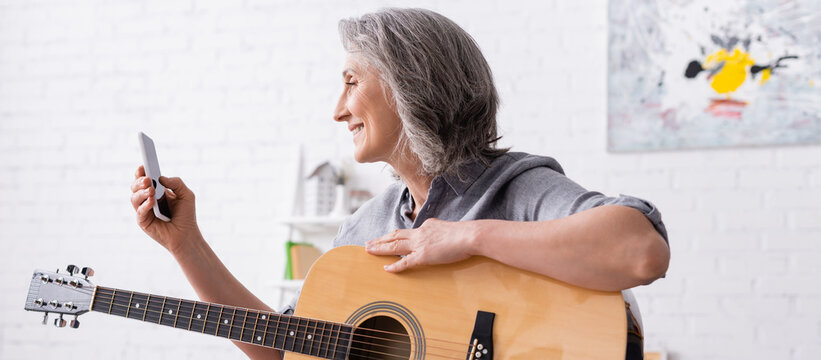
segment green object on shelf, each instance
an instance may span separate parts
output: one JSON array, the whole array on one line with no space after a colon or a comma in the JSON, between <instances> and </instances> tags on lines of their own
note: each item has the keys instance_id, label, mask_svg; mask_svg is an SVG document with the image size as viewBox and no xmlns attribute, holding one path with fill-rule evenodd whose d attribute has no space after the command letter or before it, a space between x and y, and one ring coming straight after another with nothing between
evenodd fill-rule
<instances>
[{"instance_id":1,"label":"green object on shelf","mask_svg":"<svg viewBox=\"0 0 821 360\"><path fill-rule=\"evenodd\" d=\"M305 246L312 246L312 244L304 242L294 242L289 240L285 244L285 250L286 258L285 271L284 280L293 280L293 274L292 263L293 265L292 257L292 253L291 248L298 245Z\"/></svg>"}]
</instances>

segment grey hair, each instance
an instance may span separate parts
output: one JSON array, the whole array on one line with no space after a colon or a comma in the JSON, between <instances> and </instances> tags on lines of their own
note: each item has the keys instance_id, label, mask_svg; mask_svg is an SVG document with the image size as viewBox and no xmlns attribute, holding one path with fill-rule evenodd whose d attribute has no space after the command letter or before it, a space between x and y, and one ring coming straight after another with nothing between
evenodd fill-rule
<instances>
[{"instance_id":1,"label":"grey hair","mask_svg":"<svg viewBox=\"0 0 821 360\"><path fill-rule=\"evenodd\" d=\"M465 164L478 160L487 166L493 158L505 153L509 149L500 149L495 146L498 141L496 115L499 99L488 64L473 38L453 21L433 11L421 9L386 8L360 17L340 20L339 31L345 51L363 56L368 65L378 72L389 96L395 103L402 125L402 132L397 148L407 145L422 164L421 173L429 175L451 174L461 177L460 168Z\"/></svg>"}]
</instances>

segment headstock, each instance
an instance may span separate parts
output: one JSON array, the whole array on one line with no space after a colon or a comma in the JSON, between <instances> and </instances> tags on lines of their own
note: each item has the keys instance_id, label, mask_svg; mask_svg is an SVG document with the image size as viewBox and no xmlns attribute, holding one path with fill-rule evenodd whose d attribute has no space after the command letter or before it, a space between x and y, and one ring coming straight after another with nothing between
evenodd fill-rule
<instances>
[{"instance_id":1,"label":"headstock","mask_svg":"<svg viewBox=\"0 0 821 360\"><path fill-rule=\"evenodd\" d=\"M93 270L87 267L80 269L74 265L69 265L66 269L66 273L54 272L42 270L34 270L25 306L25 310L45 313L42 324L46 324L49 312L59 314L59 318L53 320L56 327L63 327L67 324L62 315L72 315L76 317L69 323L72 328L79 328L78 316L90 310L93 298L95 287L87 278L93 275ZM77 276L78 271L84 276Z\"/></svg>"}]
</instances>

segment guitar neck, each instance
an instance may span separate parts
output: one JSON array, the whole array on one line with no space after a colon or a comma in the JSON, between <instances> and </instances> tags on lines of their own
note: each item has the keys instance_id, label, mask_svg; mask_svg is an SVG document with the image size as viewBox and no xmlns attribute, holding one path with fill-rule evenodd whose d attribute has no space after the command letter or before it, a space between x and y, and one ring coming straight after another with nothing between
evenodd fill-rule
<instances>
[{"instance_id":1,"label":"guitar neck","mask_svg":"<svg viewBox=\"0 0 821 360\"><path fill-rule=\"evenodd\" d=\"M246 343L328 359L347 359L349 352L354 327L344 324L304 318L217 304L180 299L97 286L93 298L91 310L104 313L216 336Z\"/></svg>"}]
</instances>

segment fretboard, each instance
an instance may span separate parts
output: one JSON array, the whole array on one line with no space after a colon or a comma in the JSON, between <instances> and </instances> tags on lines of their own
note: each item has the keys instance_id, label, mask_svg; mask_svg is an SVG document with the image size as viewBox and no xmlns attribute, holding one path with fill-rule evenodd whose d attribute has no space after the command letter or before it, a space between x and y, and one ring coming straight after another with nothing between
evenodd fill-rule
<instances>
[{"instance_id":1,"label":"fretboard","mask_svg":"<svg viewBox=\"0 0 821 360\"><path fill-rule=\"evenodd\" d=\"M348 355L353 331L353 327L349 325L236 307L160 296L97 286L91 310L138 320L221 337L242 342L329 359L346 359Z\"/></svg>"}]
</instances>

